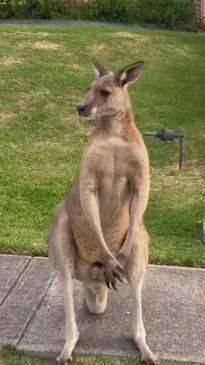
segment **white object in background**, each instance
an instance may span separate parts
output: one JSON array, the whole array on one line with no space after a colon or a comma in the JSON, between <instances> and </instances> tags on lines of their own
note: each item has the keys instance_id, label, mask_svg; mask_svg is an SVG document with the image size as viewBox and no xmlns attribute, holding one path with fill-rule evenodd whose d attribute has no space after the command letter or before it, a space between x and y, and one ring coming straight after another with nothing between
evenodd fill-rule
<instances>
[{"instance_id":1,"label":"white object in background","mask_svg":"<svg viewBox=\"0 0 205 365\"><path fill-rule=\"evenodd\" d=\"M202 221L202 239L203 243L205 243L205 215Z\"/></svg>"}]
</instances>

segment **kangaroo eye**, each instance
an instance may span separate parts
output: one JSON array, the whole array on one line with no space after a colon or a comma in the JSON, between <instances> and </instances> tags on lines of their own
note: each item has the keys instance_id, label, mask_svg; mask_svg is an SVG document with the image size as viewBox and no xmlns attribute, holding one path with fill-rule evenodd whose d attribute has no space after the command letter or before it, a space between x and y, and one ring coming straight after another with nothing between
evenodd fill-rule
<instances>
[{"instance_id":1,"label":"kangaroo eye","mask_svg":"<svg viewBox=\"0 0 205 365\"><path fill-rule=\"evenodd\" d=\"M108 97L111 93L111 91L105 89L101 89L103 90L100 90L100 95L103 97Z\"/></svg>"}]
</instances>

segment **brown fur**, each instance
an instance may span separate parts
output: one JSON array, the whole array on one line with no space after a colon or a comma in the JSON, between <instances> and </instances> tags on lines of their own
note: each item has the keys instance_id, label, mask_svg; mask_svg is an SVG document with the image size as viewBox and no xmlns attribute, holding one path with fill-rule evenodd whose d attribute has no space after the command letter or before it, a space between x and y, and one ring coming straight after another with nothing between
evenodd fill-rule
<instances>
[{"instance_id":1,"label":"brown fur","mask_svg":"<svg viewBox=\"0 0 205 365\"><path fill-rule=\"evenodd\" d=\"M104 127L98 127L94 132L90 142L82 158L82 165L88 161L90 168L95 169L95 189L99 191L99 195L100 217L103 235L106 243L112 254L116 256L119 252L128 230L129 222L130 188L133 183L132 178L133 173L137 170L141 174L140 169L146 167L146 173L144 177L146 184L149 184L149 177L148 173L149 169L147 153L142 139L139 132L133 122L133 118L131 113L126 113L126 115L121 115L118 122L119 127L117 128L111 134L108 125L105 131ZM89 265L102 261L98 240L94 237L93 233L90 229L89 223L83 213L80 201L79 182L79 177L69 190L66 202L67 210L70 218L70 222L76 248L77 255L84 260ZM141 168L139 161L144 157L145 161ZM116 198L117 190L121 194Z\"/></svg>"},{"instance_id":2,"label":"brown fur","mask_svg":"<svg viewBox=\"0 0 205 365\"><path fill-rule=\"evenodd\" d=\"M79 114L94 120L96 127L84 152L81 163L80 174L68 191L65 201L57 209L53 225L49 235L49 253L65 284L65 295L69 296L70 292L66 285L71 279L71 275L85 283L85 298L89 309L97 314L105 310L107 298L107 290L104 283L116 289L116 279L121 280L121 274L125 275L136 293L136 298L139 308L137 312L141 318L141 289L148 258L148 242L149 238L143 223L143 216L147 206L149 190L149 160L147 150L140 133L135 124L130 101L125 85L131 82L138 77L142 69L142 63L138 63L127 68L114 75L110 73L100 65L95 65L97 80L93 83L83 102L78 107ZM64 364L70 356L78 337L74 317L72 299L70 296L66 318L69 326L74 328L72 332L73 343L69 342L70 335L66 335L67 340L63 350L58 360L58 364ZM142 320L136 326L134 337L145 361L155 363L155 358L145 341L145 333ZM68 317L69 312L73 312L73 319Z\"/></svg>"}]
</instances>

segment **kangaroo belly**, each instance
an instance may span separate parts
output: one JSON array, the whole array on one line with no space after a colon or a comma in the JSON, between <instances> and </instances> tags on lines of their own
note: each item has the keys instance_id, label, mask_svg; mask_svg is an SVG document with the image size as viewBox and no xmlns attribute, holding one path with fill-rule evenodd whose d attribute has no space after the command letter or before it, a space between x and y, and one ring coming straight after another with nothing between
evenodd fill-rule
<instances>
[{"instance_id":1,"label":"kangaroo belly","mask_svg":"<svg viewBox=\"0 0 205 365\"><path fill-rule=\"evenodd\" d=\"M116 255L116 254L120 249L124 241L128 229L129 221L129 193L125 179L123 178L116 181L112 181L104 179L101 181L101 185L98 192L100 217L103 236L108 247L112 254ZM76 181L69 194L68 204L67 204L69 212L71 226L76 247L77 255L91 265L96 262L101 262L99 243L91 229L89 224L82 210L80 201L79 188L79 181Z\"/></svg>"},{"instance_id":2,"label":"kangaroo belly","mask_svg":"<svg viewBox=\"0 0 205 365\"><path fill-rule=\"evenodd\" d=\"M77 250L78 255L85 260L91 264L97 262L101 262L101 258L99 244L95 236L91 230L89 225L86 220L83 216L72 216L72 227L73 235ZM121 216L114 220L110 214L109 221L110 219L109 225L102 221L102 230L105 241L111 252L115 255L117 254L121 247L125 238L128 229L129 221L129 210L125 208L121 211Z\"/></svg>"}]
</instances>

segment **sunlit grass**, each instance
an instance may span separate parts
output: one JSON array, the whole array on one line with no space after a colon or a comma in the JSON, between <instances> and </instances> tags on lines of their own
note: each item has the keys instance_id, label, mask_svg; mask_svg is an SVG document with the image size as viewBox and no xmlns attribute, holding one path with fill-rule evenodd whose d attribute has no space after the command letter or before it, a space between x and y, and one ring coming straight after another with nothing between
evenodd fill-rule
<instances>
[{"instance_id":1,"label":"sunlit grass","mask_svg":"<svg viewBox=\"0 0 205 365\"><path fill-rule=\"evenodd\" d=\"M89 124L78 119L75 108L93 78L93 74L89 63L92 58L96 58L114 70L139 59L145 59L145 71L138 83L129 88L137 124L141 131L150 131L166 127L183 129L186 134L186 168L179 172L177 167L178 153L178 142L173 142L168 144L146 137L151 161L151 191L149 207L146 216L146 224L152 239L150 262L197 266L205 266L205 246L201 243L202 227L202 219L205 214L205 144L205 110L204 95L205 73L205 34L146 30L115 26L96 26L0 25L0 83L1 87L0 110L0 173L1 213L0 226L1 230L0 245L1 252L14 252L38 255L47 255L47 249L43 239L49 226L52 209L63 199L66 188L73 180L79 170L80 158L90 132Z\"/></svg>"}]
</instances>

